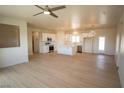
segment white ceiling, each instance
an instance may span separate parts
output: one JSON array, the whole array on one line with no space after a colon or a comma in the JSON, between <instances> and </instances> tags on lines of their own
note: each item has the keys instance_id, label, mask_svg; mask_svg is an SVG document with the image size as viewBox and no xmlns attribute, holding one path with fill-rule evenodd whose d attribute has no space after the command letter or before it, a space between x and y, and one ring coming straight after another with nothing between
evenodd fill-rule
<instances>
[{"instance_id":1,"label":"white ceiling","mask_svg":"<svg viewBox=\"0 0 124 93\"><path fill-rule=\"evenodd\" d=\"M115 26L117 23L122 13L124 7L122 6L104 6L84 5L75 5L71 6L67 5L65 9L60 10L53 12L60 17L56 18L55 18L49 15L46 15L42 14L37 16L33 16L33 15L42 11L42 10L36 7L37 6L29 5L16 5L18 6L12 5L0 5L0 15L3 16L7 16L24 19L25 20L31 25L36 27L48 29L53 30L69 30L89 28L93 26L94 24L94 27L102 27ZM50 6L48 7L56 7L54 6L48 5ZM40 6L44 7L43 5Z\"/></svg>"}]
</instances>

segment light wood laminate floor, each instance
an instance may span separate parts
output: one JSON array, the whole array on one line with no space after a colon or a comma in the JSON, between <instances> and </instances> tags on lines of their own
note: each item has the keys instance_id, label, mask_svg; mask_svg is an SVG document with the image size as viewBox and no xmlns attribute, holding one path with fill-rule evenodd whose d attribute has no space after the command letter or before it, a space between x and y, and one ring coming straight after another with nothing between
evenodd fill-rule
<instances>
[{"instance_id":1,"label":"light wood laminate floor","mask_svg":"<svg viewBox=\"0 0 124 93\"><path fill-rule=\"evenodd\" d=\"M2 69L0 69L0 87L45 87L59 87L57 88L62 87L66 88L71 87L79 88L90 87L96 87L100 88L105 87L120 87L120 84L116 66L115 65L114 57L112 56L101 55L89 54L78 54L74 56L71 56L59 55L55 53L49 53L47 54L36 54L30 57L30 61L29 63L21 64L9 67Z\"/></svg>"}]
</instances>

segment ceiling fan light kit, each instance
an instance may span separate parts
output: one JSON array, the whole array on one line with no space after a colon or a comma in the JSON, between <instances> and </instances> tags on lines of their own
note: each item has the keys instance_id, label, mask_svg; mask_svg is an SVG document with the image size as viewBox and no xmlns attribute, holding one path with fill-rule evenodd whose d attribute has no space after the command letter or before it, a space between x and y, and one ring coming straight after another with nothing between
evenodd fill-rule
<instances>
[{"instance_id":1,"label":"ceiling fan light kit","mask_svg":"<svg viewBox=\"0 0 124 93\"><path fill-rule=\"evenodd\" d=\"M47 15L51 14L50 13L49 11L44 11L43 13Z\"/></svg>"}]
</instances>

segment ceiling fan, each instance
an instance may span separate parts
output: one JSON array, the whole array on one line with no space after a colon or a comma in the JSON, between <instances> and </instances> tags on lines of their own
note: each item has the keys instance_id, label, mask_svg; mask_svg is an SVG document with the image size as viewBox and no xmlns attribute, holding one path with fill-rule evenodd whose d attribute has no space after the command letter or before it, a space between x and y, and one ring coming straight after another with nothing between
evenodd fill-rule
<instances>
[{"instance_id":1,"label":"ceiling fan","mask_svg":"<svg viewBox=\"0 0 124 93\"><path fill-rule=\"evenodd\" d=\"M40 14L45 14L50 15L56 18L58 18L58 16L54 13L52 12L54 11L66 8L64 5L62 6L55 7L51 8L47 5L46 4L45 8L40 7L42 6L36 5L35 6L41 9L42 10L44 10L42 12L35 14L32 16L36 16Z\"/></svg>"}]
</instances>

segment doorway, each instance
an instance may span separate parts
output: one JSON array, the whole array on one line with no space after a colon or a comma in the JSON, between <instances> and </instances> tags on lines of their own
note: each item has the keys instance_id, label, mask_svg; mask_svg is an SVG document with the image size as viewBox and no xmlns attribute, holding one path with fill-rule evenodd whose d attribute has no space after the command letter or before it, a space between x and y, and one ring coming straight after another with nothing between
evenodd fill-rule
<instances>
[{"instance_id":1,"label":"doorway","mask_svg":"<svg viewBox=\"0 0 124 93\"><path fill-rule=\"evenodd\" d=\"M39 32L34 31L33 33L32 31L32 45L33 53L39 53L39 48L40 40L40 36Z\"/></svg>"},{"instance_id":2,"label":"doorway","mask_svg":"<svg viewBox=\"0 0 124 93\"><path fill-rule=\"evenodd\" d=\"M98 50L99 48L99 53L104 53L105 49L105 37L104 36L100 36L99 39L99 45Z\"/></svg>"}]
</instances>

